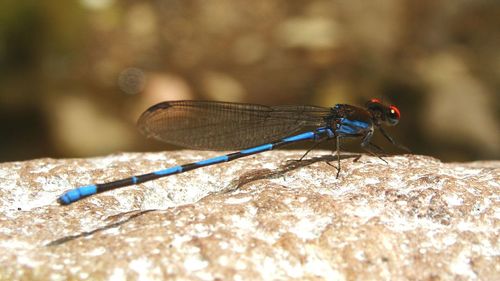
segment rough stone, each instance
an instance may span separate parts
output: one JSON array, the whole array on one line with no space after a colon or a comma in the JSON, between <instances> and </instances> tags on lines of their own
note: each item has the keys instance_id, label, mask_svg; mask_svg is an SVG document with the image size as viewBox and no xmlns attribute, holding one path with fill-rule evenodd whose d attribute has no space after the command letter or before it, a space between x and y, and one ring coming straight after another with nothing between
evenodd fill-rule
<instances>
[{"instance_id":1,"label":"rough stone","mask_svg":"<svg viewBox=\"0 0 500 281\"><path fill-rule=\"evenodd\" d=\"M374 280L500 280L500 191L500 161L465 163L443 163L431 157L411 155L385 157L387 164L375 157L345 154L340 175L336 180L335 158L325 151L315 151L310 159L299 162L289 161L300 157L304 151L273 151L97 195L67 206L59 206L55 200L64 191L76 186L112 180L219 155L215 152L181 151L175 152L136 154L128 153L88 159L41 159L0 164L0 280L7 280L116 280L135 279L148 280L181 279L204 280Z\"/></svg>"}]
</instances>

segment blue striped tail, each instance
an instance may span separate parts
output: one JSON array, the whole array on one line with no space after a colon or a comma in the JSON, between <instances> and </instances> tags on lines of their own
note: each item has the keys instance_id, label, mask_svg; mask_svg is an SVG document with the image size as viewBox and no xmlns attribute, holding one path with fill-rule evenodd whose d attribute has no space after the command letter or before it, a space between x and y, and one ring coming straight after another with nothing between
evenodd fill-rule
<instances>
[{"instance_id":1,"label":"blue striped tail","mask_svg":"<svg viewBox=\"0 0 500 281\"><path fill-rule=\"evenodd\" d=\"M75 202L87 197L107 191L156 179L184 172L203 167L230 161L247 156L271 150L284 145L305 140L315 140L325 133L329 134L328 129L319 128L318 130L304 133L282 139L279 141L250 148L229 154L215 157L183 165L179 165L150 173L144 174L106 183L89 185L83 186L67 191L58 198L58 202L63 205L67 205Z\"/></svg>"}]
</instances>

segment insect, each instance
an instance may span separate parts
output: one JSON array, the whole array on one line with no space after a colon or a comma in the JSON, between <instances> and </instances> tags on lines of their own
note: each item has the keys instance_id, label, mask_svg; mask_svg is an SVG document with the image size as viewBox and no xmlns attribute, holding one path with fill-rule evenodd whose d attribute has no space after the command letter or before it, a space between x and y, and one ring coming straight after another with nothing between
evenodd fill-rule
<instances>
[{"instance_id":1,"label":"insect","mask_svg":"<svg viewBox=\"0 0 500 281\"><path fill-rule=\"evenodd\" d=\"M336 140L337 178L340 172L340 143L343 138L361 138L361 146L372 154L378 156L374 151L383 152L381 148L371 142L374 131L378 129L386 139L396 146L406 150L406 148L398 144L386 133L381 125L394 126L400 121L400 110L393 105L387 106L377 99L372 99L366 103L365 108L344 104L338 104L330 108L311 106L268 106L252 104L205 101L169 101L156 104L145 111L138 120L138 127L144 135L168 143L193 149L206 150L240 150L236 152L200 161L172 167L158 171L109 182L83 186L67 191L58 198L59 203L67 205L86 197L125 186L133 185L211 165L230 161L277 148L289 144L306 140L314 140L315 144L308 152L318 144L326 140Z\"/></svg>"}]
</instances>

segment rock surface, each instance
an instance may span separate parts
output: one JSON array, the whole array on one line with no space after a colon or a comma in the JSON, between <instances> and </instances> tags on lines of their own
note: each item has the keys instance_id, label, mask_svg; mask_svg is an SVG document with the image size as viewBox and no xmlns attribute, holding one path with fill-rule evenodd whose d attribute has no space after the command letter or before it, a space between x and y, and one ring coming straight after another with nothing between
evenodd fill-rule
<instances>
[{"instance_id":1,"label":"rock surface","mask_svg":"<svg viewBox=\"0 0 500 281\"><path fill-rule=\"evenodd\" d=\"M55 201L63 191L76 186L116 179L219 155L213 152L182 151L169 153L121 154L89 159L44 159L0 164L0 280L97 280L114 279L162 280L169 278L200 280L373 280L500 280L500 161L445 164L431 157L411 155L386 157L388 165L374 157L364 155L356 161L350 154L342 160L342 170L339 178L335 179L335 159L325 151L315 151L312 159L299 162L286 161L301 157L303 151L274 151L231 162L204 168L154 181L97 195L67 206L59 206Z\"/></svg>"}]
</instances>

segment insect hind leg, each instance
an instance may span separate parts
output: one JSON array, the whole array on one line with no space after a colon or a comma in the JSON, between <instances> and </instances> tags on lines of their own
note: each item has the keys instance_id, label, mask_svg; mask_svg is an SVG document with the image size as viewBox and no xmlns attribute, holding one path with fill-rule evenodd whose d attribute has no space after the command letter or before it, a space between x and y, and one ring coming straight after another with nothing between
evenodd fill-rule
<instances>
[{"instance_id":1,"label":"insect hind leg","mask_svg":"<svg viewBox=\"0 0 500 281\"><path fill-rule=\"evenodd\" d=\"M341 168L340 163L340 140L341 136L339 135L334 136L334 137L336 141L336 150L337 162L337 166L332 165L331 162L331 161L326 162L329 166L334 167L337 171L336 178L338 179L340 172Z\"/></svg>"}]
</instances>

